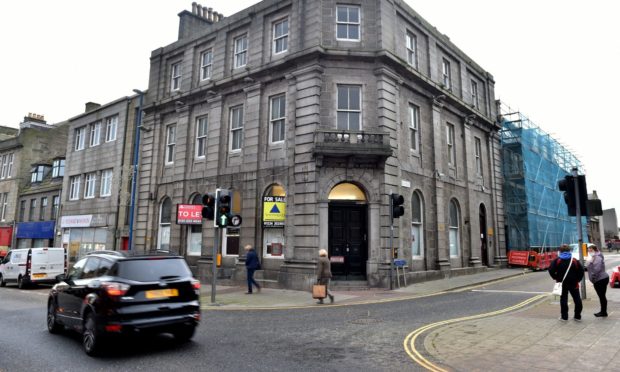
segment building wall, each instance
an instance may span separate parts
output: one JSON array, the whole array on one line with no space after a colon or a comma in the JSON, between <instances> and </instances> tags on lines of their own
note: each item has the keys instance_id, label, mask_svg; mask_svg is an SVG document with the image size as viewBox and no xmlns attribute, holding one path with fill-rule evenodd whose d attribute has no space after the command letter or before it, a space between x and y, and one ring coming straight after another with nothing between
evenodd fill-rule
<instances>
[{"instance_id":1,"label":"building wall","mask_svg":"<svg viewBox=\"0 0 620 372\"><path fill-rule=\"evenodd\" d=\"M269 186L277 183L285 188L287 205L284 258L264 257L265 275L290 288L304 288L312 279L318 249L328 243L328 193L340 182L353 182L365 192L368 211L368 246L367 279L371 285L387 285L390 227L388 196L392 191L405 195L406 215L396 221L395 236L401 255L408 260L410 276L419 280L442 270L457 272L481 266L479 213L481 206L486 210L489 265L501 264L506 257L503 236L503 206L493 78L401 1L366 0L346 3L361 7L360 42L336 39L336 2L326 0L313 7L302 1L267 1L215 23L205 22L201 32L193 21L194 33L152 53L150 78L144 125L148 128L142 140L136 244L146 250L157 249L161 203L169 197L173 207L170 228L170 251L185 254L188 228L174 224L175 205L190 202L194 196L222 187L234 189L240 196L240 213L243 218L238 245L251 244L262 248L262 197ZM337 128L338 85L361 86L361 130L385 137L390 157L359 143L348 157L319 152L321 137ZM415 190L424 200L424 230L426 253L420 258L411 258L411 196ZM269 142L270 98L277 94L286 95L286 141L274 145ZM459 204L460 255L450 258L448 242L449 203L454 200ZM287 16L289 21L288 52L275 56L271 47L272 23ZM243 105L243 146L240 152L230 152L230 109ZM196 119L208 114L209 124L206 159L195 159ZM420 152L410 152L408 104L420 107ZM202 257L189 257L192 264L198 265L211 257L215 230L206 222L202 230L203 240ZM248 65L234 69L234 39L248 34ZM419 64L410 67L406 62L405 29L417 35ZM243 261L243 253L226 257L219 275L241 280L243 274L235 268ZM200 81L200 53L213 48L213 78ZM171 125L176 127L173 163L166 164L166 131ZM449 164L446 145L447 125L454 125L456 162ZM179 90L171 90L171 68L179 62L183 70ZM442 60L450 60L451 89L442 85ZM475 137L481 141L482 174L477 174L474 153ZM474 107L470 81L478 82L478 102Z\"/></svg>"}]
</instances>

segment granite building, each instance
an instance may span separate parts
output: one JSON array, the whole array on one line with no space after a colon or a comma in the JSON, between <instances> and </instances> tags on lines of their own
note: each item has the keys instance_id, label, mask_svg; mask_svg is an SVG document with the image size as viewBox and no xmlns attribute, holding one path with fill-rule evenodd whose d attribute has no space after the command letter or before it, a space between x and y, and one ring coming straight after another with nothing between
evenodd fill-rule
<instances>
[{"instance_id":1,"label":"granite building","mask_svg":"<svg viewBox=\"0 0 620 372\"><path fill-rule=\"evenodd\" d=\"M127 249L129 232L129 205L130 201L133 147L136 127L135 123L138 103L138 96L120 98L112 102L102 105L90 102L85 105L85 112L68 120L69 126L68 138L65 142L66 154L61 215L60 219L61 237L60 245L68 249L69 261L73 262L91 250L120 250Z\"/></svg>"},{"instance_id":2,"label":"granite building","mask_svg":"<svg viewBox=\"0 0 620 372\"><path fill-rule=\"evenodd\" d=\"M233 212L243 216L241 227L224 229L220 251L222 262L218 275L238 282L244 278L242 245L255 245L263 263L262 281L269 285L301 289L312 283L319 248L328 249L335 279L354 280L369 286L387 286L391 272L389 194L398 193L405 197L405 216L395 220L393 232L399 258L406 259L408 280L422 280L482 270L505 262L504 226L497 113L493 77L401 0L357 0L341 1L266 0L229 17L194 3L191 11L181 11L178 41L152 52L148 93L146 100L141 155L136 232L136 247L147 250L164 250L186 255L201 277L208 277L215 231L210 220L201 225L177 225L176 205L200 203L200 196L219 187L233 190Z\"/></svg>"}]
</instances>

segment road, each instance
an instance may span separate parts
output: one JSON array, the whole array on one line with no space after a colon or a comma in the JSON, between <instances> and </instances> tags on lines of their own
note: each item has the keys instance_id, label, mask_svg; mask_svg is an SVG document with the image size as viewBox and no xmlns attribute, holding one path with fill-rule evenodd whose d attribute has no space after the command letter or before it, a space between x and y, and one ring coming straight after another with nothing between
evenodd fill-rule
<instances>
[{"instance_id":1,"label":"road","mask_svg":"<svg viewBox=\"0 0 620 372\"><path fill-rule=\"evenodd\" d=\"M192 342L180 346L168 335L147 339L120 340L110 351L100 358L87 357L82 351L79 336L68 331L60 335L48 334L45 324L45 310L48 288L21 290L11 286L0 289L0 371L60 371L89 370L208 371L365 371L416 370L420 369L403 350L403 341L410 332L424 325L443 320L490 312L506 308L531 298L540 292L549 293L551 285L547 272L538 272L475 288L422 298L381 303L335 307L326 306L295 309L227 311L203 310L203 320ZM619 264L617 257L608 267Z\"/></svg>"}]
</instances>

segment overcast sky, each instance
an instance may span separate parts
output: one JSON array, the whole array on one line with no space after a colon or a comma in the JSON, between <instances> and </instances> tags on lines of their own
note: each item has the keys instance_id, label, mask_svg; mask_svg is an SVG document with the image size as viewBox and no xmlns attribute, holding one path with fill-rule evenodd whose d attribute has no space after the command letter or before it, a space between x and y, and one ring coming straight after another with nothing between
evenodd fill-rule
<instances>
[{"instance_id":1,"label":"overcast sky","mask_svg":"<svg viewBox=\"0 0 620 372\"><path fill-rule=\"evenodd\" d=\"M575 152L585 166L589 192L596 189L605 209L620 207L620 178L615 160L619 146L619 121L615 111L618 106L620 81L618 63L620 59L620 2L612 0L465 0L405 0L421 15L494 77L496 82L496 98L527 115L531 120ZM191 0L110 0L102 1L80 0L0 1L1 70L0 125L16 127L28 112L42 114L52 124L83 112L86 101L106 103L131 93L134 88L148 88L149 57L152 50L174 42L178 35L178 12L191 9ZM258 2L253 0L213 1L200 3L228 16Z\"/></svg>"}]
</instances>

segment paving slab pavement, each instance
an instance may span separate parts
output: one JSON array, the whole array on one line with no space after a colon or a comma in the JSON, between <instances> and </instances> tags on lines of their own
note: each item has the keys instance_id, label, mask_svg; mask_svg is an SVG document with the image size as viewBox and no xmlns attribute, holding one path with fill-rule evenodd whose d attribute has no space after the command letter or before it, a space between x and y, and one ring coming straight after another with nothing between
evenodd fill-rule
<instances>
[{"instance_id":1,"label":"paving slab pavement","mask_svg":"<svg viewBox=\"0 0 620 372\"><path fill-rule=\"evenodd\" d=\"M607 295L609 316L605 318L597 318L592 315L600 310L598 298L590 282L587 287L588 298L583 301L582 322L577 322L572 319L573 303L569 300L569 321L560 322L559 297L549 295L542 300L519 311L507 313L497 316L455 323L435 329L424 337L424 347L432 362L438 367L453 371L562 371L611 371L620 369L620 310L620 289L608 288Z\"/></svg>"}]
</instances>

